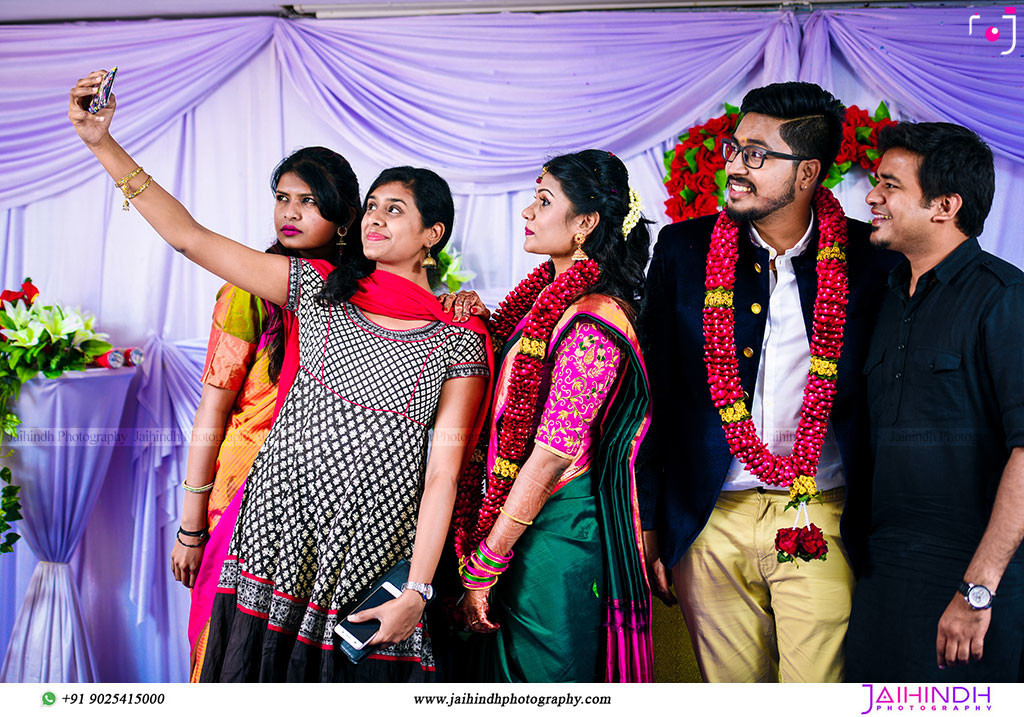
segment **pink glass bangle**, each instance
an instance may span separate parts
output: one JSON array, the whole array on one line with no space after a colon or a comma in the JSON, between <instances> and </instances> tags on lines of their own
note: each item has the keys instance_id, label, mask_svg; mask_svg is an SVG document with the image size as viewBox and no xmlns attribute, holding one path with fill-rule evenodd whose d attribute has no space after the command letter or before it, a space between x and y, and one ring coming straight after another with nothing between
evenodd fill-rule
<instances>
[{"instance_id":1,"label":"pink glass bangle","mask_svg":"<svg viewBox=\"0 0 1024 717\"><path fill-rule=\"evenodd\" d=\"M511 560L514 554L511 550L507 556L499 556L486 545L486 538L480 542L479 549L483 554L485 556L490 559L507 565Z\"/></svg>"}]
</instances>

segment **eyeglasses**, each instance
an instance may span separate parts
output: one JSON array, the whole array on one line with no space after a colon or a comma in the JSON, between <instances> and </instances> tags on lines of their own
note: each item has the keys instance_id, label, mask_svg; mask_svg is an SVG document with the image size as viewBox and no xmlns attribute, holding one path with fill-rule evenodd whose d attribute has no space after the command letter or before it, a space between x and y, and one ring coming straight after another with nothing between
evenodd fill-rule
<instances>
[{"instance_id":1,"label":"eyeglasses","mask_svg":"<svg viewBox=\"0 0 1024 717\"><path fill-rule=\"evenodd\" d=\"M742 154L743 162L749 169L758 169L762 167L767 157L775 157L788 160L799 161L813 159L812 157L788 154L769 150L753 145L741 146L733 139L723 139L721 143L722 155L727 163L735 159L738 154Z\"/></svg>"}]
</instances>

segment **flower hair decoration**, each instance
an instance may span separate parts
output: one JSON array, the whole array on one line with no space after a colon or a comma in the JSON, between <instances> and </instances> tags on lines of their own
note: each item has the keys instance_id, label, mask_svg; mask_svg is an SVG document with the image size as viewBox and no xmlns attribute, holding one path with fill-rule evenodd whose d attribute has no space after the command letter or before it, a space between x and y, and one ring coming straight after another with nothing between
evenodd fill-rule
<instances>
[{"instance_id":1,"label":"flower hair decoration","mask_svg":"<svg viewBox=\"0 0 1024 717\"><path fill-rule=\"evenodd\" d=\"M641 217L641 209L642 201L638 192L631 187L629 188L629 209L622 225L622 230L624 241L628 236L638 223Z\"/></svg>"}]
</instances>

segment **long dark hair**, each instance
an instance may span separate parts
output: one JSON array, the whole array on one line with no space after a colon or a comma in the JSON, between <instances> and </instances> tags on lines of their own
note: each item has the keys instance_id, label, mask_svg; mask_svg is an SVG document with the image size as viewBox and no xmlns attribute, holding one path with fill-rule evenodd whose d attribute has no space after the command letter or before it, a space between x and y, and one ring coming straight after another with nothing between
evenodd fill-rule
<instances>
[{"instance_id":1,"label":"long dark hair","mask_svg":"<svg viewBox=\"0 0 1024 717\"><path fill-rule=\"evenodd\" d=\"M338 268L365 261L358 232L362 216L358 181L348 161L337 153L324 147L314 146L298 150L281 161L274 169L270 183L272 191L276 192L281 177L287 173L293 173L309 186L320 214L324 219L347 229L347 240L343 248L332 243L332 253L328 260ZM282 314L280 307L265 301L268 313L267 328L260 341L269 353L268 375L275 385L279 379L285 351ZM267 253L295 257L301 256L297 250L290 249L277 240L267 249Z\"/></svg>"},{"instance_id":2,"label":"long dark hair","mask_svg":"<svg viewBox=\"0 0 1024 717\"><path fill-rule=\"evenodd\" d=\"M378 187L391 183L400 183L411 192L425 228L441 222L445 228L442 239L431 248L431 254L436 259L451 237L454 219L454 204L449 186L445 180L429 169L406 166L384 169L371 185L362 204L363 213L370 197ZM371 273L375 266L374 262L367 260L362 253L361 241L358 254L362 261L347 261L340 265L329 275L317 300L325 304L336 305L350 299L358 287L358 281Z\"/></svg>"},{"instance_id":3,"label":"long dark hair","mask_svg":"<svg viewBox=\"0 0 1024 717\"><path fill-rule=\"evenodd\" d=\"M576 215L592 213L599 214L599 222L582 246L586 254L600 265L601 277L587 293L603 294L619 299L635 312L644 295L645 283L645 268L648 262L650 241L649 220L641 218L624 238L622 230L623 222L629 211L630 192L626 167L617 157L607 151L588 149L579 152L557 156L546 163L547 172L556 178L569 200Z\"/></svg>"}]
</instances>

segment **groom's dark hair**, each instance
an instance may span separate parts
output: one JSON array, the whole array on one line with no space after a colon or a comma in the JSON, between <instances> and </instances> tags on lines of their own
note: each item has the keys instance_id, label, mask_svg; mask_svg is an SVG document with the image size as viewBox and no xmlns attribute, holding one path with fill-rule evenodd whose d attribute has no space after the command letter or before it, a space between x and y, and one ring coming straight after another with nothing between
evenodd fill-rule
<instances>
[{"instance_id":1,"label":"groom's dark hair","mask_svg":"<svg viewBox=\"0 0 1024 717\"><path fill-rule=\"evenodd\" d=\"M761 114L785 121L780 130L781 138L789 145L793 154L816 158L820 161L821 167L816 181L820 183L825 178L841 147L845 114L845 106L830 93L814 83L802 82L787 82L773 84L751 90L744 96L740 112Z\"/></svg>"}]
</instances>

